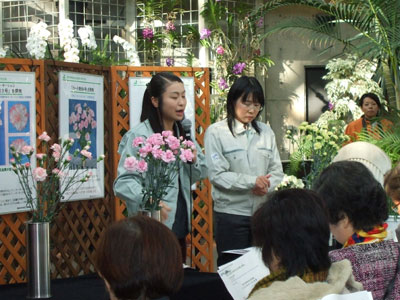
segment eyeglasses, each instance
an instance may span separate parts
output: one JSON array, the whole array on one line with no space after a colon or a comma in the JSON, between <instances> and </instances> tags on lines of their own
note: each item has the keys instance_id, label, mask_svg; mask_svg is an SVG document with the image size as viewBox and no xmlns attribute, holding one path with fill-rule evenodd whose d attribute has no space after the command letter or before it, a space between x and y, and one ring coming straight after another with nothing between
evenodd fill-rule
<instances>
[{"instance_id":1,"label":"eyeglasses","mask_svg":"<svg viewBox=\"0 0 400 300\"><path fill-rule=\"evenodd\" d=\"M243 102L241 101L239 102L249 110L254 109L256 111L260 111L264 108L263 107L261 104L248 101Z\"/></svg>"}]
</instances>

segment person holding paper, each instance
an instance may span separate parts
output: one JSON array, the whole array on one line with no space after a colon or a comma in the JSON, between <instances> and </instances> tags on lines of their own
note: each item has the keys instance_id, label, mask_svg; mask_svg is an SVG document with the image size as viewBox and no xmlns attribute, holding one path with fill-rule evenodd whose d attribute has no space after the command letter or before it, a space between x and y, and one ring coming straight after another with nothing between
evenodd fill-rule
<instances>
[{"instance_id":1,"label":"person holding paper","mask_svg":"<svg viewBox=\"0 0 400 300\"><path fill-rule=\"evenodd\" d=\"M255 210L265 201L267 193L280 183L283 177L282 165L276 145L275 136L269 125L256 121L264 106L264 94L261 86L257 79L253 77L242 76L236 80L228 92L227 101L227 118L210 126L207 130L205 136L205 149L209 180L212 184L212 194L214 203L215 229L215 236L218 255L218 265L228 262L229 258L223 255L223 251L251 247L251 232L250 219Z\"/></svg>"},{"instance_id":2,"label":"person holding paper","mask_svg":"<svg viewBox=\"0 0 400 300\"><path fill-rule=\"evenodd\" d=\"M142 179L138 172L128 172L124 166L125 159L129 156L137 157L138 147L133 147L133 142L136 137L142 137L146 139L154 133L161 133L168 130L173 132L174 136L178 138L184 136L185 133L181 123L184 117L184 111L187 103L184 85L179 77L171 73L163 72L154 75L148 84L143 97L143 103L141 117L141 123L128 131L122 138L118 151L121 156L118 167L118 175L114 182L114 192L116 196L125 201L129 216L137 214L143 196L142 191ZM189 231L192 205L191 184L206 176L205 158L200 147L194 142L197 150L191 164L187 163L180 163L179 168L173 182L168 189L163 201L161 212L165 219L163 223L175 233L181 245L183 258L186 258L186 245L185 238Z\"/></svg>"},{"instance_id":3,"label":"person holding paper","mask_svg":"<svg viewBox=\"0 0 400 300\"><path fill-rule=\"evenodd\" d=\"M362 163L353 161L340 161L332 164L325 169L316 180L313 188L322 198L327 207L331 232L337 241L343 245L342 249L334 250L330 252L331 261L339 261L343 259L351 260L354 277L363 284L365 290L371 291L375 300L392 299L400 299L400 245L392 240L386 240L388 224L384 222L388 219L387 197L381 184L374 178L372 173Z\"/></svg>"},{"instance_id":4,"label":"person holding paper","mask_svg":"<svg viewBox=\"0 0 400 300\"><path fill-rule=\"evenodd\" d=\"M350 261L346 260L331 263L329 256L329 242L330 234L326 210L320 198L315 192L304 189L287 189L275 192L268 197L268 201L263 204L255 213L252 220L252 228L254 245L261 248L262 258L264 262L270 270L270 274L257 282L249 295L249 300L263 300L267 299L282 300L316 300L330 294L344 294L362 290L362 285L353 278Z\"/></svg>"}]
</instances>

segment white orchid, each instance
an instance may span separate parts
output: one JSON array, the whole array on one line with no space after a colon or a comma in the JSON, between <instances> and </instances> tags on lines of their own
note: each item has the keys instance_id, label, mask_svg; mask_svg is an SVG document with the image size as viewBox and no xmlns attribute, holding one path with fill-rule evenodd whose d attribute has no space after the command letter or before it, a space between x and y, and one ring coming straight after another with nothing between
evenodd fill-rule
<instances>
[{"instance_id":1,"label":"white orchid","mask_svg":"<svg viewBox=\"0 0 400 300\"><path fill-rule=\"evenodd\" d=\"M7 54L7 52L9 49L9 47L7 46L3 47L5 48L1 47L0 48L0 58L4 58ZM0 106L0 110L1 112L1 108Z\"/></svg>"},{"instance_id":2,"label":"white orchid","mask_svg":"<svg viewBox=\"0 0 400 300\"><path fill-rule=\"evenodd\" d=\"M87 47L88 49L95 50L97 47L96 41L95 39L93 30L91 26L87 25L86 25L83 27L79 28L78 33L79 36L81 40L83 46Z\"/></svg>"},{"instance_id":3,"label":"white orchid","mask_svg":"<svg viewBox=\"0 0 400 300\"><path fill-rule=\"evenodd\" d=\"M133 45L124 39L116 35L113 37L113 41L117 44L120 44L123 48L126 54L126 56L129 61L129 65L137 66L141 66L140 59L134 45Z\"/></svg>"},{"instance_id":4,"label":"white orchid","mask_svg":"<svg viewBox=\"0 0 400 300\"><path fill-rule=\"evenodd\" d=\"M61 49L62 47L64 51L64 61L67 62L72 62L79 63L79 44L78 39L74 38L73 23L70 19L63 19L58 25L58 29Z\"/></svg>"},{"instance_id":5,"label":"white orchid","mask_svg":"<svg viewBox=\"0 0 400 300\"><path fill-rule=\"evenodd\" d=\"M38 59L43 59L45 56L47 44L48 37L52 34L47 29L47 24L41 21L40 22L32 26L29 35L27 39L27 43L26 47L29 53L33 58Z\"/></svg>"}]
</instances>

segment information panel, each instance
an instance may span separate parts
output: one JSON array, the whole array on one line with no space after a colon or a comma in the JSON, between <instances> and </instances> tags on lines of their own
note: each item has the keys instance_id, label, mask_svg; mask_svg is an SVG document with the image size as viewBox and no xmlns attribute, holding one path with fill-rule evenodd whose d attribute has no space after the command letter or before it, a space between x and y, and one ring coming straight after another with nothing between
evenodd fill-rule
<instances>
[{"instance_id":1,"label":"information panel","mask_svg":"<svg viewBox=\"0 0 400 300\"><path fill-rule=\"evenodd\" d=\"M93 75L63 71L59 73L59 104L60 136L64 139L72 137L75 141L70 151L72 155L76 149L82 150L88 141L92 143L89 150L92 154L92 159L88 159L84 161L80 158L73 158L71 162L67 176L71 176L75 173L76 169L87 169L92 175L88 181L80 185L78 189L73 188L66 192L63 201L82 200L104 197L104 162L97 163L97 158L104 153L104 120L103 113L104 109L103 102L103 76Z\"/></svg>"},{"instance_id":2,"label":"information panel","mask_svg":"<svg viewBox=\"0 0 400 300\"><path fill-rule=\"evenodd\" d=\"M0 71L0 214L25 211L29 210L26 204L26 198L21 187L17 176L12 170L10 162L12 155L9 146L13 146L18 150L27 145L31 146L36 150L36 119L35 96L35 73L29 72L16 72ZM31 164L34 169L36 166L36 161L32 158ZM26 157L24 162L28 162Z\"/></svg>"}]
</instances>

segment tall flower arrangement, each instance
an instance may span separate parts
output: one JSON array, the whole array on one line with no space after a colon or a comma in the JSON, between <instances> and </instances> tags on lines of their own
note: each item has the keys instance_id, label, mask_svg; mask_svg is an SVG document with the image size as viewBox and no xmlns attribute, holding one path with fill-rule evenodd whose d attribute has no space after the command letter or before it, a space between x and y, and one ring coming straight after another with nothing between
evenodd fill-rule
<instances>
[{"instance_id":1,"label":"tall flower arrangement","mask_svg":"<svg viewBox=\"0 0 400 300\"><path fill-rule=\"evenodd\" d=\"M136 50L135 46L130 43L124 39L116 35L113 37L113 41L117 44L121 45L123 48L125 52L126 56L128 60L129 65L137 66L141 66L141 64L140 59Z\"/></svg>"},{"instance_id":2,"label":"tall flower arrangement","mask_svg":"<svg viewBox=\"0 0 400 300\"><path fill-rule=\"evenodd\" d=\"M69 19L63 19L58 25L58 29L60 41L60 46L64 52L64 61L69 62L79 63L80 58L79 57L79 42L74 36L73 22Z\"/></svg>"},{"instance_id":3,"label":"tall flower arrangement","mask_svg":"<svg viewBox=\"0 0 400 300\"><path fill-rule=\"evenodd\" d=\"M290 165L292 173L297 173L300 167L304 174L303 181L305 182L306 188L311 188L314 181L321 171L329 165L342 145L349 140L348 136L344 134L342 128L344 124L343 120L338 122L320 126L314 123L308 125L308 122L304 122L298 127L298 131L293 129L287 131L286 136L293 145L296 150L290 157Z\"/></svg>"},{"instance_id":4,"label":"tall flower arrangement","mask_svg":"<svg viewBox=\"0 0 400 300\"><path fill-rule=\"evenodd\" d=\"M68 168L71 161L74 157L79 157L84 161L93 157L89 151L90 144L86 145L82 150L77 150L71 155L69 151L74 143L74 139L60 140L60 143L54 143L50 146L49 144L50 138L45 131L39 136L44 152L34 155L35 150L30 146L26 145L19 149L13 146L10 147L12 155L11 164L14 172L17 176L22 189L27 200L27 206L31 209L33 222L48 222L52 220L60 207L60 202L64 197L65 193L71 189L77 191L83 182L88 181L92 174L88 171L84 169L75 169L70 172ZM32 160L36 158L37 167L32 170ZM104 159L104 156L100 156L97 161L99 162Z\"/></svg>"},{"instance_id":5,"label":"tall flower arrangement","mask_svg":"<svg viewBox=\"0 0 400 300\"><path fill-rule=\"evenodd\" d=\"M142 191L143 195L140 209L154 211L160 209L160 203L167 192L167 188L171 185L177 174L179 161L184 163L193 162L195 146L193 142L176 138L171 131L164 131L161 133L156 133L145 139L142 137L136 137L131 146L136 149L137 153L136 157L130 156L124 159L124 168L129 172L137 172L141 178L143 187Z\"/></svg>"}]
</instances>

